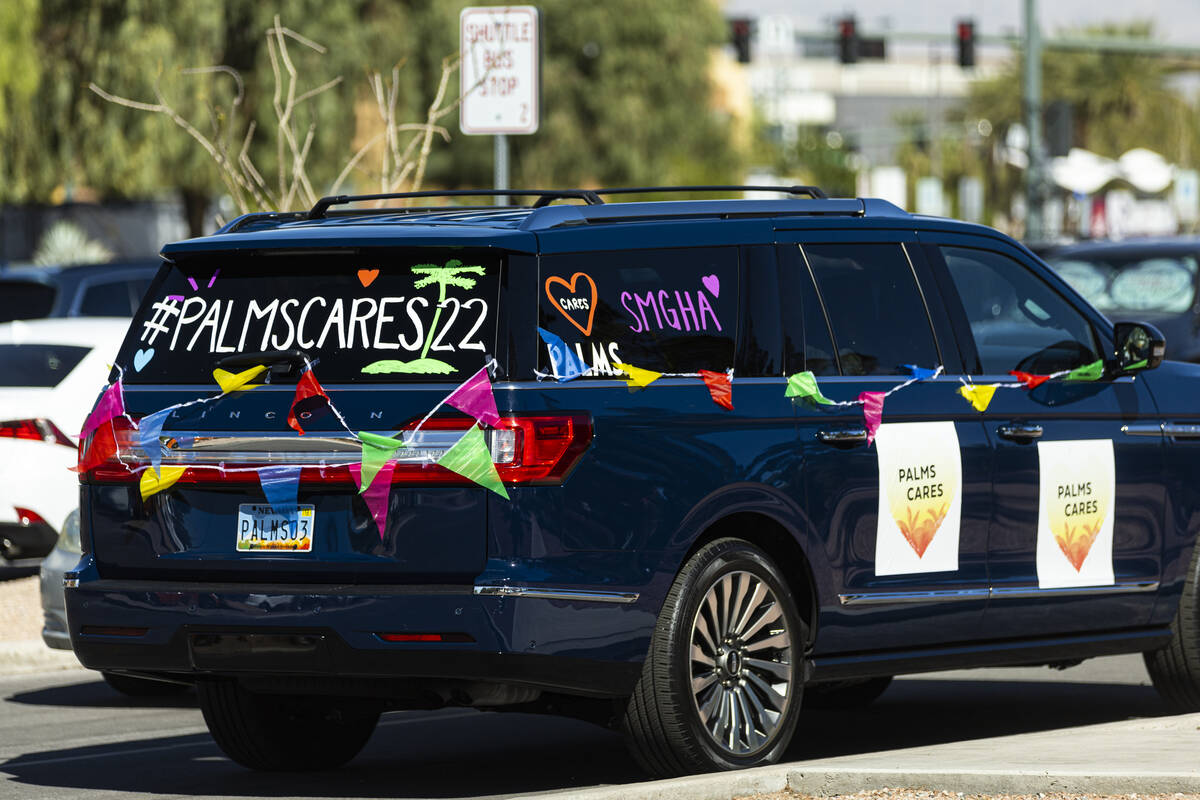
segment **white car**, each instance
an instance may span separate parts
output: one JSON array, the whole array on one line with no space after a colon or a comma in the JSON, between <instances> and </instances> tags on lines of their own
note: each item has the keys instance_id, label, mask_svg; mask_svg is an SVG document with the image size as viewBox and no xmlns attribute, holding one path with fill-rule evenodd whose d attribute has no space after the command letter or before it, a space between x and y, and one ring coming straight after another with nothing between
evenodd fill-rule
<instances>
[{"instance_id":1,"label":"white car","mask_svg":"<svg viewBox=\"0 0 1200 800\"><path fill-rule=\"evenodd\" d=\"M79 502L77 475L69 470L77 463L77 435L108 378L110 367L129 324L129 319L105 318L54 318L0 324L0 566L33 566L53 548L60 526Z\"/></svg>"}]
</instances>

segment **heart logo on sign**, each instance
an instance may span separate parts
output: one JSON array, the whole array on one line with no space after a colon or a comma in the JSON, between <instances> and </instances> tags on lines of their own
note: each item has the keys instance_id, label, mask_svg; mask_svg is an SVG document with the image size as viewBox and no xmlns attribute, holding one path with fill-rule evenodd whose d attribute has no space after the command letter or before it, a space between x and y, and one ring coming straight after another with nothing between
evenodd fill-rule
<instances>
[{"instance_id":1,"label":"heart logo on sign","mask_svg":"<svg viewBox=\"0 0 1200 800\"><path fill-rule=\"evenodd\" d=\"M361 269L357 271L357 276L364 288L368 287L380 274L380 269L371 269L373 270Z\"/></svg>"},{"instance_id":2,"label":"heart logo on sign","mask_svg":"<svg viewBox=\"0 0 1200 800\"><path fill-rule=\"evenodd\" d=\"M140 372L153 357L155 353L154 347L143 350L139 349L134 353L133 362L135 371Z\"/></svg>"},{"instance_id":3,"label":"heart logo on sign","mask_svg":"<svg viewBox=\"0 0 1200 800\"><path fill-rule=\"evenodd\" d=\"M548 277L544 286L546 295L557 309L586 337L591 335L597 297L597 287L592 278L585 273L580 272L574 274L569 281L557 276ZM586 282L586 286L578 286L580 277ZM581 324L579 320L583 318L586 311L586 324Z\"/></svg>"},{"instance_id":4,"label":"heart logo on sign","mask_svg":"<svg viewBox=\"0 0 1200 800\"><path fill-rule=\"evenodd\" d=\"M944 503L939 506L922 508L907 508L905 518L896 517L895 520L900 531L919 558L922 558L949 511L949 503Z\"/></svg>"},{"instance_id":5,"label":"heart logo on sign","mask_svg":"<svg viewBox=\"0 0 1200 800\"><path fill-rule=\"evenodd\" d=\"M719 297L720 291L720 282L719 278L716 274L712 274L702 277L702 282L706 289L715 297Z\"/></svg>"},{"instance_id":6,"label":"heart logo on sign","mask_svg":"<svg viewBox=\"0 0 1200 800\"><path fill-rule=\"evenodd\" d=\"M1104 521L1103 516L1098 519L1094 519L1090 522L1083 522L1073 527L1068 523L1064 524L1063 530L1053 530L1054 538L1065 556L1078 573L1080 571L1099 533Z\"/></svg>"}]
</instances>

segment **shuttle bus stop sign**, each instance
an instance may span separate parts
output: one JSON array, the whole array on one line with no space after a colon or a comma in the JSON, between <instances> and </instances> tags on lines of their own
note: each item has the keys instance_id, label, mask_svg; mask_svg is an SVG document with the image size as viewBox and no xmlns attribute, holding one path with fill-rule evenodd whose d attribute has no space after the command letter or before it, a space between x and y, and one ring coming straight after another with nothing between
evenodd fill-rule
<instances>
[{"instance_id":1,"label":"shuttle bus stop sign","mask_svg":"<svg viewBox=\"0 0 1200 800\"><path fill-rule=\"evenodd\" d=\"M460 15L460 44L462 59L460 74L461 105L460 126L462 133L470 135L534 134L539 128L539 11L532 6L466 7Z\"/></svg>"}]
</instances>

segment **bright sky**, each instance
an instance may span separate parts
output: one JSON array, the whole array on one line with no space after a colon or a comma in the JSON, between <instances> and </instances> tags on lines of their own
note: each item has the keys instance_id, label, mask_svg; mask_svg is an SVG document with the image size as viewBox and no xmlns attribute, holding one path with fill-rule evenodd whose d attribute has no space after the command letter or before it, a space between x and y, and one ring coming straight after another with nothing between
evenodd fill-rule
<instances>
[{"instance_id":1,"label":"bright sky","mask_svg":"<svg viewBox=\"0 0 1200 800\"><path fill-rule=\"evenodd\" d=\"M850 13L856 14L860 30L872 34L887 28L899 31L932 32L951 31L954 20L961 17L975 18L977 32L984 34L1020 33L1024 0L845 0L725 0L726 16L744 15L783 14L801 21L804 28L827 31L831 19ZM1074 28L1107 22L1124 22L1151 19L1159 37L1174 44L1200 46L1200 0L1142 0L1132 3L1127 0L1040 0L1039 18L1043 33L1052 34L1064 28Z\"/></svg>"}]
</instances>

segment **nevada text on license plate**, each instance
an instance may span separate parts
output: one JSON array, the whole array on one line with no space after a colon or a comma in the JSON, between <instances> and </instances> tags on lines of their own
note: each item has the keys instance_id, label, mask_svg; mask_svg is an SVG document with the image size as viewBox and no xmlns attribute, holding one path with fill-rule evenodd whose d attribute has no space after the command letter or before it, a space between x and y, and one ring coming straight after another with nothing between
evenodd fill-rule
<instances>
[{"instance_id":1,"label":"nevada text on license plate","mask_svg":"<svg viewBox=\"0 0 1200 800\"><path fill-rule=\"evenodd\" d=\"M272 506L265 504L240 504L238 514L237 551L278 551L311 552L315 517L314 505L298 505L296 517L289 519L272 511Z\"/></svg>"}]
</instances>

